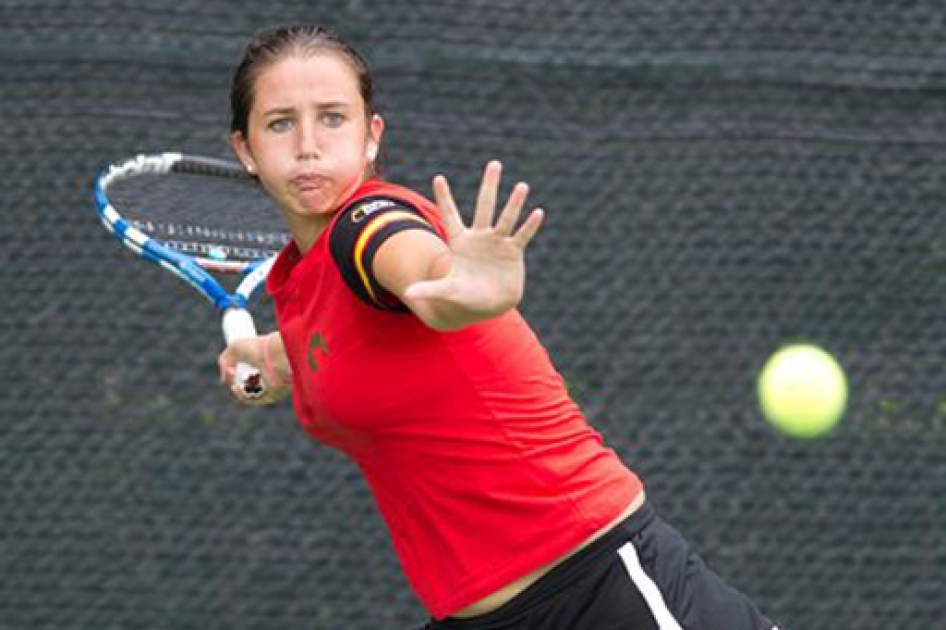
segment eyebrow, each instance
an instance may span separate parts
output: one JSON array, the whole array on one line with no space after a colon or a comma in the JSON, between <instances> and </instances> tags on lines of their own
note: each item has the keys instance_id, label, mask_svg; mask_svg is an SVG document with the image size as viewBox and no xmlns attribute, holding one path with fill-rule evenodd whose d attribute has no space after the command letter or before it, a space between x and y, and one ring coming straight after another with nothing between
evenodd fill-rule
<instances>
[{"instance_id":1,"label":"eyebrow","mask_svg":"<svg viewBox=\"0 0 946 630\"><path fill-rule=\"evenodd\" d=\"M274 108L264 111L262 116L282 115L292 113L296 110L292 107L274 107ZM337 109L342 108L342 109L350 107L349 103L331 101L331 102L318 103L317 108L321 110L330 109Z\"/></svg>"}]
</instances>

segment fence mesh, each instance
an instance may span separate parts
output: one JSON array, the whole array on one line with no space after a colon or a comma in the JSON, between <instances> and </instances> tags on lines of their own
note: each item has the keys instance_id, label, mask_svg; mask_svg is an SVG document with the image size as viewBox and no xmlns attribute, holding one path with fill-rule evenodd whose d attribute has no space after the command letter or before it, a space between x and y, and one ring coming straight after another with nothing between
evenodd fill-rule
<instances>
[{"instance_id":1,"label":"fence mesh","mask_svg":"<svg viewBox=\"0 0 946 630\"><path fill-rule=\"evenodd\" d=\"M387 177L427 192L434 173L448 173L461 200L472 200L481 166L488 158L503 158L510 177L528 179L549 220L529 255L530 283L524 309L595 425L643 478L660 512L694 542L711 565L789 630L946 628L946 22L942 2L722 0L594 3L527 0L182 2L0 0L0 179L0 274L5 302L0 353L5 375L0 438L0 629L407 628L425 619L399 571L371 497L350 462L305 438L286 405L261 411L236 408L215 382L218 318L179 281L126 255L97 226L91 202L91 179L102 163L140 152L171 150L227 156L227 81L245 38L262 25L303 20L330 24L365 51L375 69L386 132ZM760 420L753 382L768 353L793 338L814 341L837 354L853 383L849 414L831 439L805 445L780 438Z\"/></svg>"}]
</instances>

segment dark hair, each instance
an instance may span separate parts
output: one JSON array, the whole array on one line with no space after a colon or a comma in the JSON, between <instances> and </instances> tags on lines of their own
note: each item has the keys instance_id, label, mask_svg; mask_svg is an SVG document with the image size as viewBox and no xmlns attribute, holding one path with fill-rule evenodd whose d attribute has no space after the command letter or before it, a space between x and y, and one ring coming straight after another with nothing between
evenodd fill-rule
<instances>
[{"instance_id":1,"label":"dark hair","mask_svg":"<svg viewBox=\"0 0 946 630\"><path fill-rule=\"evenodd\" d=\"M356 50L335 33L321 26L300 24L268 28L258 32L246 46L241 60L232 77L230 95L230 133L240 131L245 137L248 133L248 120L255 96L254 91L257 78L266 67L291 55L310 55L335 52L351 66L358 80L360 92L365 104L366 115L369 119L375 112L373 100L373 81L366 61Z\"/></svg>"}]
</instances>

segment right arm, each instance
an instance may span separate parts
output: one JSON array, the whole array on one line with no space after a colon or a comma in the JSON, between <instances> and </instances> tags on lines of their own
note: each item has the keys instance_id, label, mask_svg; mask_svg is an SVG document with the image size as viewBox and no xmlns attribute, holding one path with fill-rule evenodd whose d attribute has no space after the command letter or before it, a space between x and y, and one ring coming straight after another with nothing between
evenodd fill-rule
<instances>
[{"instance_id":1,"label":"right arm","mask_svg":"<svg viewBox=\"0 0 946 630\"><path fill-rule=\"evenodd\" d=\"M427 326L439 330L455 330L473 323L496 317L516 307L523 297L526 276L524 251L541 225L544 212L534 209L521 226L516 226L528 193L528 186L523 183L516 184L499 216L495 218L501 169L500 162L493 161L485 168L471 226L464 225L446 179L441 175L434 179L434 191L449 238L449 244L429 232L416 230L397 233L384 242L377 251L374 262L374 271L380 283L398 298Z\"/></svg>"}]
</instances>

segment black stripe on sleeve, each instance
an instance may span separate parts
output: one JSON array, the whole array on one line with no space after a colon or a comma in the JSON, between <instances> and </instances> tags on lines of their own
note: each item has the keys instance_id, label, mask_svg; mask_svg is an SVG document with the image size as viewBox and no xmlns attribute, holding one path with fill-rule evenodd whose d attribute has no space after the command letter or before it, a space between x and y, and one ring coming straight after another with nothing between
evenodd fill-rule
<instances>
[{"instance_id":1,"label":"black stripe on sleeve","mask_svg":"<svg viewBox=\"0 0 946 630\"><path fill-rule=\"evenodd\" d=\"M381 197L370 197L362 200L345 209L332 228L329 245L334 260L346 284L355 295L371 306L384 310L407 312L407 307L394 295L382 287L374 276L373 267L374 256L381 245L392 235L405 230L419 229L438 234L417 209L403 201Z\"/></svg>"}]
</instances>

